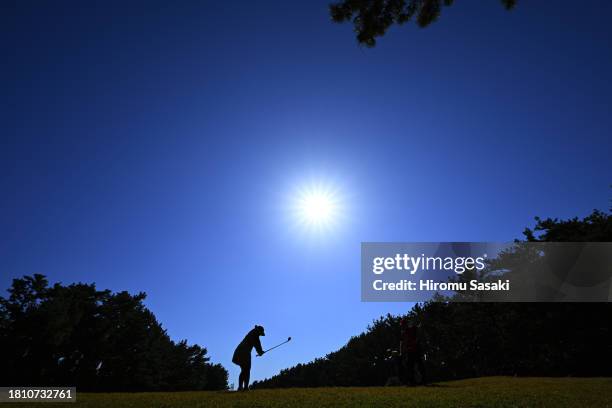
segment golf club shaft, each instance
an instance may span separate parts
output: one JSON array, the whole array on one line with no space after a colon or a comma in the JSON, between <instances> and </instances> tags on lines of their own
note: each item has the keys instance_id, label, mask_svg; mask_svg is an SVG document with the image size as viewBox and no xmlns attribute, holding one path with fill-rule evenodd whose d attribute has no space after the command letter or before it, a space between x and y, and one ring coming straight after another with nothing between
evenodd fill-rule
<instances>
[{"instance_id":1,"label":"golf club shaft","mask_svg":"<svg viewBox=\"0 0 612 408\"><path fill-rule=\"evenodd\" d=\"M264 353L265 353L274 349L284 344L289 342L289 340L285 341L279 344L264 351Z\"/></svg>"}]
</instances>

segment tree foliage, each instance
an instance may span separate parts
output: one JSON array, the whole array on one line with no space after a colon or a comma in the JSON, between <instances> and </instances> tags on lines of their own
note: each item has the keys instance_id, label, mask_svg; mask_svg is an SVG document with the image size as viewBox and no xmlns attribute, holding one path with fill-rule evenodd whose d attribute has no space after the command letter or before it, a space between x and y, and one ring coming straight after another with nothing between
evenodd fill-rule
<instances>
[{"instance_id":1,"label":"tree foliage","mask_svg":"<svg viewBox=\"0 0 612 408\"><path fill-rule=\"evenodd\" d=\"M377 37L383 36L392 25L401 25L414 19L419 27L425 27L436 21L440 16L443 6L449 6L453 4L454 0L345 0L330 5L330 14L333 21L337 23L352 22L358 42L369 47L375 46ZM509 10L515 7L516 0L500 0L504 7Z\"/></svg>"},{"instance_id":2,"label":"tree foliage","mask_svg":"<svg viewBox=\"0 0 612 408\"><path fill-rule=\"evenodd\" d=\"M412 318L420 326L421 342L426 358L425 363L428 377L434 381L493 375L544 376L611 376L612 370L612 303L455 303L442 300L415 305L405 316ZM366 332L351 338L344 347L319 359L283 370L276 376L254 384L254 388L283 387L348 386L384 385L389 373L388 367L377 363L389 348L397 348L400 338L400 321L403 316L393 316L389 314L373 322ZM562 220L537 218L534 230L525 229L526 240L566 242L586 241L612 242L612 213L595 212L583 219Z\"/></svg>"},{"instance_id":3,"label":"tree foliage","mask_svg":"<svg viewBox=\"0 0 612 408\"><path fill-rule=\"evenodd\" d=\"M50 287L44 275L37 274L13 280L8 299L0 297L0 357L3 361L0 382L17 386L36 385L74 385L83 390L182 390L227 389L228 373L220 364L210 364L206 349L196 345L190 345L184 340L177 343L171 340L151 311L144 306L145 293L133 295L123 292L98 291L95 286L81 283L64 286L58 283Z\"/></svg>"},{"instance_id":4,"label":"tree foliage","mask_svg":"<svg viewBox=\"0 0 612 408\"><path fill-rule=\"evenodd\" d=\"M608 214L598 210L594 210L591 214L583 219L577 217L567 220L561 220L549 218L543 220L539 217L535 218L536 224L533 230L526 228L524 234L528 242L607 242L612 241L612 217Z\"/></svg>"}]
</instances>

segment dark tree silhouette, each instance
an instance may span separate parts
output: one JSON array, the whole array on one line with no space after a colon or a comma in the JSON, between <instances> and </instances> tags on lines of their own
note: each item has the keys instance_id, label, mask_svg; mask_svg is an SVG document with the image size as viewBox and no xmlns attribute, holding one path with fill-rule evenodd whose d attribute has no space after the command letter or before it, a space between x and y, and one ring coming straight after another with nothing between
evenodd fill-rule
<instances>
[{"instance_id":1,"label":"dark tree silhouette","mask_svg":"<svg viewBox=\"0 0 612 408\"><path fill-rule=\"evenodd\" d=\"M528 241L533 242L543 241L556 242L608 242L612 241L612 218L610 215L598 210L594 210L593 213L581 220L577 217L567 220L561 220L548 218L543 220L539 217L535 217L536 225L533 230L526 228L523 233ZM536 237L536 233L540 233L540 235Z\"/></svg>"},{"instance_id":2,"label":"dark tree silhouette","mask_svg":"<svg viewBox=\"0 0 612 408\"><path fill-rule=\"evenodd\" d=\"M8 299L0 297L0 358L3 363L0 372L0 383L19 386L34 385L74 385L84 390L182 390L227 389L228 372L221 366L210 364L206 349L196 345L188 345L186 341L174 342L143 303L146 294L131 295L126 292L112 293L108 290L100 291L93 285L79 283L66 286L57 283L50 288L44 275L37 274L13 280Z\"/></svg>"},{"instance_id":3,"label":"dark tree silhouette","mask_svg":"<svg viewBox=\"0 0 612 408\"><path fill-rule=\"evenodd\" d=\"M453 4L454 0L346 0L330 5L330 14L333 21L339 23L352 22L359 43L371 47L375 46L377 37L383 36L393 24L401 25L414 18L419 27L425 27L437 20L440 15L443 6L449 6ZM516 0L500 0L504 7L509 10L515 7Z\"/></svg>"},{"instance_id":4,"label":"dark tree silhouette","mask_svg":"<svg viewBox=\"0 0 612 408\"><path fill-rule=\"evenodd\" d=\"M421 341L426 357L425 365L428 378L434 381L493 375L546 376L612 376L612 303L451 303L440 297L438 302L419 303L406 315L420 324ZM397 348L400 340L400 321L403 316L387 315L373 322L366 332L351 338L344 347L321 358L283 370L276 376L253 384L253 388L384 385L389 373L388 367L380 363L388 348ZM526 229L524 233L528 241L575 242L579 241L612 242L612 213L595 211L584 219L557 220L536 218L535 230Z\"/></svg>"}]
</instances>

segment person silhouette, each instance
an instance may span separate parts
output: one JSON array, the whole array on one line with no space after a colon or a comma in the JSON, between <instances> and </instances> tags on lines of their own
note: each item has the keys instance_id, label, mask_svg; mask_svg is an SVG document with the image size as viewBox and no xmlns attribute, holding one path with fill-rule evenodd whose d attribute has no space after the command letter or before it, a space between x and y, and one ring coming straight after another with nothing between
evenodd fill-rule
<instances>
[{"instance_id":1,"label":"person silhouette","mask_svg":"<svg viewBox=\"0 0 612 408\"><path fill-rule=\"evenodd\" d=\"M254 328L249 332L235 349L232 359L232 362L240 367L241 371L239 375L239 382L238 391L244 390L248 390L249 380L250 380L251 358L251 352L254 346L259 357L264 354L259 337L261 336L265 336L264 328L256 324Z\"/></svg>"},{"instance_id":2,"label":"person silhouette","mask_svg":"<svg viewBox=\"0 0 612 408\"><path fill-rule=\"evenodd\" d=\"M417 325L411 319L403 318L400 323L401 333L400 349L402 376L406 383L419 384L426 384L426 375L420 338Z\"/></svg>"}]
</instances>

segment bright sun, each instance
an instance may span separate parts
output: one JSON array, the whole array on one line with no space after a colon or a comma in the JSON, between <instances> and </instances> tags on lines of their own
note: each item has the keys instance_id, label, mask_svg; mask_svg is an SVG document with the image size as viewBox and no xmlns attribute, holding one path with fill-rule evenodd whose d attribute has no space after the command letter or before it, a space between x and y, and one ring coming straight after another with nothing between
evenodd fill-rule
<instances>
[{"instance_id":1,"label":"bright sun","mask_svg":"<svg viewBox=\"0 0 612 408\"><path fill-rule=\"evenodd\" d=\"M311 223L325 223L330 221L333 215L334 207L331 197L330 197L322 192L314 191L303 195L300 199L300 205L303 218Z\"/></svg>"},{"instance_id":2,"label":"bright sun","mask_svg":"<svg viewBox=\"0 0 612 408\"><path fill-rule=\"evenodd\" d=\"M318 183L305 186L299 189L294 193L293 206L294 217L299 225L304 228L310 230L330 230L338 221L342 214L342 208L340 196L337 190L331 186Z\"/></svg>"}]
</instances>

